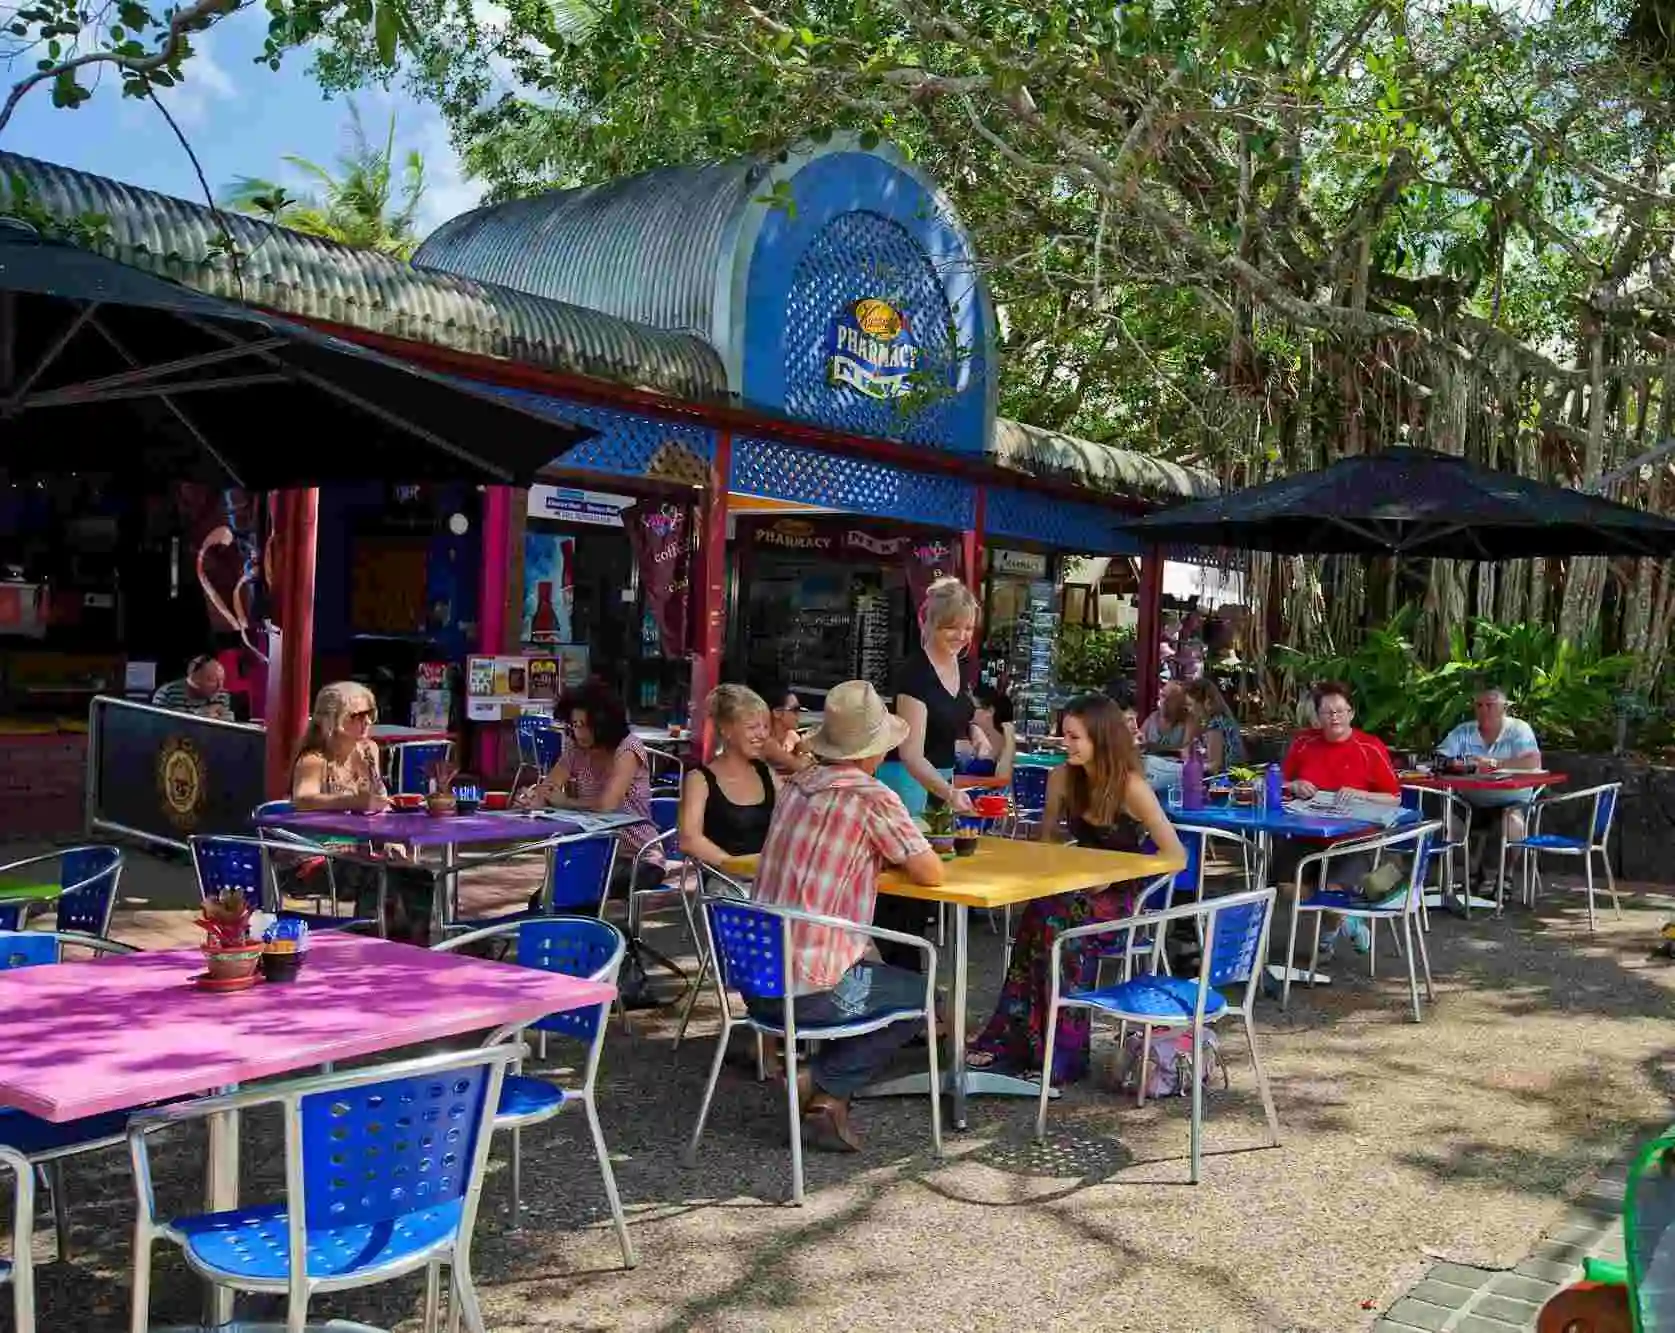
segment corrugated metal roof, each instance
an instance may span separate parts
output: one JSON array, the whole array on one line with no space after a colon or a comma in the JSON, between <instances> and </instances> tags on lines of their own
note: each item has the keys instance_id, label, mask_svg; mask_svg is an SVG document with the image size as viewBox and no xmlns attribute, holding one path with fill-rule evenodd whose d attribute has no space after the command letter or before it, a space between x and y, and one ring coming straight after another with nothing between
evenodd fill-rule
<instances>
[{"instance_id":1,"label":"corrugated metal roof","mask_svg":"<svg viewBox=\"0 0 1675 1333\"><path fill-rule=\"evenodd\" d=\"M727 381L719 358L705 339L634 323L594 310L449 273L428 271L378 253L348 247L229 212L222 215L242 254L237 274L228 261L204 262L222 233L209 207L38 160L0 151L0 192L16 177L41 207L63 218L94 212L110 218L111 257L202 291L287 313L412 340L645 388L696 401L725 399Z\"/></svg>"},{"instance_id":2,"label":"corrugated metal roof","mask_svg":"<svg viewBox=\"0 0 1675 1333\"><path fill-rule=\"evenodd\" d=\"M770 167L754 158L724 163L664 168L594 186L545 193L476 209L440 226L414 256L415 265L469 276L660 328L689 332L718 344L727 331L717 328L717 282L730 281L731 261L723 262L744 212Z\"/></svg>"},{"instance_id":3,"label":"corrugated metal roof","mask_svg":"<svg viewBox=\"0 0 1675 1333\"><path fill-rule=\"evenodd\" d=\"M1038 476L1057 476L1103 492L1200 499L1219 494L1222 487L1212 475L1174 463L1008 419L997 418L991 456L996 463Z\"/></svg>"}]
</instances>

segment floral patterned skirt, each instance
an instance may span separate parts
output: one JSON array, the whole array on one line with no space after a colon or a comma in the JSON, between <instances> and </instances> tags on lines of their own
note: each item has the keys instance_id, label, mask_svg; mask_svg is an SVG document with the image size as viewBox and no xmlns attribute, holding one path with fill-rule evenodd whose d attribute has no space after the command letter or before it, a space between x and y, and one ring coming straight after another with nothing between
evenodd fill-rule
<instances>
[{"instance_id":1,"label":"floral patterned skirt","mask_svg":"<svg viewBox=\"0 0 1675 1333\"><path fill-rule=\"evenodd\" d=\"M971 1048L993 1055L996 1069L1017 1072L1041 1071L1046 1044L1045 1020L1050 997L1049 967L1053 943L1061 931L1089 923L1116 920L1132 915L1134 895L1127 885L1115 885L1098 892L1064 894L1029 902L1019 923L1009 963L995 1012ZM1081 1081L1089 1072L1090 1018L1088 1009L1061 1009L1054 1045L1053 1084ZM1093 986L1100 949L1120 945L1125 936L1115 932L1110 936L1080 941L1064 950L1059 993Z\"/></svg>"}]
</instances>

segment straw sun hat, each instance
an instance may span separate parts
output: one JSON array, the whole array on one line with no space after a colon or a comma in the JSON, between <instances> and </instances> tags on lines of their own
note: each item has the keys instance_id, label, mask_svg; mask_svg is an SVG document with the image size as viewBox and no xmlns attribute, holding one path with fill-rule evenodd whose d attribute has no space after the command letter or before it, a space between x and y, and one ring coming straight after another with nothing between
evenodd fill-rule
<instances>
[{"instance_id":1,"label":"straw sun hat","mask_svg":"<svg viewBox=\"0 0 1675 1333\"><path fill-rule=\"evenodd\" d=\"M908 722L890 713L873 685L865 680L853 680L838 685L826 694L822 725L808 738L807 749L820 758L832 761L854 761L884 754L899 746L908 734Z\"/></svg>"}]
</instances>

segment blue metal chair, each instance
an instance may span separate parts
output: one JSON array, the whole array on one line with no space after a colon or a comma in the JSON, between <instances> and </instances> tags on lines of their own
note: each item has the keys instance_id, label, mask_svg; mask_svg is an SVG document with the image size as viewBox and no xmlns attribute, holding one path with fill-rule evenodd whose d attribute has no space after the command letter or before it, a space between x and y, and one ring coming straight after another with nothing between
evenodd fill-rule
<instances>
[{"instance_id":1,"label":"blue metal chair","mask_svg":"<svg viewBox=\"0 0 1675 1333\"><path fill-rule=\"evenodd\" d=\"M0 1166L10 1170L13 1178L13 1209L12 1260L0 1259L0 1286L11 1284L13 1292L14 1333L35 1333L32 1251L34 1199L34 1169L22 1154L11 1148L0 1146Z\"/></svg>"},{"instance_id":2,"label":"blue metal chair","mask_svg":"<svg viewBox=\"0 0 1675 1333\"><path fill-rule=\"evenodd\" d=\"M449 740L401 742L389 747L392 752L393 791L397 793L424 793L428 786L427 770L432 764L448 760L453 755L453 742Z\"/></svg>"},{"instance_id":3,"label":"blue metal chair","mask_svg":"<svg viewBox=\"0 0 1675 1333\"><path fill-rule=\"evenodd\" d=\"M1376 978L1377 927L1380 920L1388 924L1398 955L1406 961L1414 1022L1423 1021L1417 975L1414 964L1415 950L1422 964L1427 1000L1434 1003L1434 992L1423 925L1419 921L1434 842L1443 826L1436 820L1371 837L1343 841L1301 859L1297 866L1293 911L1285 959L1280 1008L1288 1007L1298 922L1303 915L1313 915L1314 926L1308 977L1312 988L1319 958L1323 918L1326 913L1365 920L1370 930L1369 975ZM1330 882L1325 869L1335 857L1373 853L1376 858L1407 851L1411 856L1405 888L1395 889L1381 902L1371 903L1355 893L1333 888L1318 889L1305 901L1301 887L1313 868L1316 883Z\"/></svg>"},{"instance_id":4,"label":"blue metal chair","mask_svg":"<svg viewBox=\"0 0 1675 1333\"><path fill-rule=\"evenodd\" d=\"M158 1239L179 1245L189 1266L211 1283L236 1290L287 1296L288 1329L301 1330L312 1295L374 1285L423 1268L427 1274L424 1329L438 1328L441 1267L449 1267L452 1303L473 1333L485 1330L470 1268L470 1247L504 1072L525 1050L519 1042L306 1078L136 1114L127 1133L138 1187L131 1328L140 1333L148 1328L152 1250ZM149 1139L163 1128L228 1112L277 1106L283 1119L286 1198L281 1203L238 1207L220 1213L161 1217L153 1189Z\"/></svg>"},{"instance_id":5,"label":"blue metal chair","mask_svg":"<svg viewBox=\"0 0 1675 1333\"><path fill-rule=\"evenodd\" d=\"M648 899L661 898L672 892L678 894L694 943L701 949L694 910L687 891L690 868L678 847L678 819L681 799L677 796L654 796L650 803L652 820L658 831L658 836L647 842L636 852L629 881L630 887L637 882L641 865L655 851L661 851L666 869L664 881L655 887L644 890L630 889L627 920L629 935L637 936L645 909L642 903Z\"/></svg>"},{"instance_id":6,"label":"blue metal chair","mask_svg":"<svg viewBox=\"0 0 1675 1333\"><path fill-rule=\"evenodd\" d=\"M647 746L646 750L649 780L654 793L677 797L685 776L685 764L676 753Z\"/></svg>"},{"instance_id":7,"label":"blue metal chair","mask_svg":"<svg viewBox=\"0 0 1675 1333\"><path fill-rule=\"evenodd\" d=\"M1622 914L1608 852L1608 844L1621 794L1621 783L1608 783L1556 796L1545 797L1530 804L1525 838L1503 843L1499 875L1500 893L1496 911L1503 908L1507 850L1522 851L1523 897L1526 906L1533 908L1540 885L1538 856L1581 857L1585 874L1589 930L1596 930L1594 857L1598 855L1614 911L1620 920ZM1551 810L1571 804L1591 801L1584 836L1576 837L1542 832L1543 817Z\"/></svg>"},{"instance_id":8,"label":"blue metal chair","mask_svg":"<svg viewBox=\"0 0 1675 1333\"><path fill-rule=\"evenodd\" d=\"M1256 1043L1252 1011L1271 924L1275 890L1263 889L1116 921L1093 923L1061 932L1054 941L1048 975L1051 979L1043 1069L1051 1071L1059 1010L1078 1006L1141 1026L1140 1098L1144 1099L1151 1032L1155 1027L1190 1031L1192 1043L1190 1181L1199 1182L1202 1132L1203 1036L1206 1027L1234 1014L1242 1020L1273 1147L1280 1143L1277 1114ZM1148 932L1154 943L1149 963L1114 986L1060 994L1062 950L1075 940L1111 934ZM1206 941L1197 978L1171 977L1161 970L1163 940L1171 921L1197 919ZM1052 1079L1043 1076L1036 1125L1037 1139L1044 1138ZM1243 997L1234 1004L1222 991L1241 988Z\"/></svg>"},{"instance_id":9,"label":"blue metal chair","mask_svg":"<svg viewBox=\"0 0 1675 1333\"><path fill-rule=\"evenodd\" d=\"M722 1023L700 1111L684 1156L687 1166L693 1165L733 1029L738 1027L783 1039L792 1159L792 1204L802 1204L804 1185L797 1074L797 1041L833 1040L862 1035L902 1021L921 1021L934 1029L935 946L921 937L864 925L842 918L818 915L705 892L701 898L711 954L717 964L717 985ZM795 1023L792 934L794 925L815 925L870 939L891 941L918 949L925 957L925 995L923 1005L873 1012L845 1025L800 1026ZM935 1155L941 1156L940 1094L941 1088L936 1040L927 1041L932 1138ZM782 1018L776 1022L745 1011L735 1014L730 993L735 989L754 998L782 1000Z\"/></svg>"},{"instance_id":10,"label":"blue metal chair","mask_svg":"<svg viewBox=\"0 0 1675 1333\"><path fill-rule=\"evenodd\" d=\"M513 778L511 790L517 792L526 772L533 771L536 781L548 773L561 757L563 746L563 733L552 718L541 714L523 714L516 719L514 725L518 762Z\"/></svg>"},{"instance_id":11,"label":"blue metal chair","mask_svg":"<svg viewBox=\"0 0 1675 1333\"><path fill-rule=\"evenodd\" d=\"M58 850L0 866L0 880L22 873L37 874L56 863L57 898L56 929L104 937L108 934L124 860L123 852L116 847L94 844ZM48 899L19 899L0 904L0 930L21 930L32 907Z\"/></svg>"},{"instance_id":12,"label":"blue metal chair","mask_svg":"<svg viewBox=\"0 0 1675 1333\"><path fill-rule=\"evenodd\" d=\"M605 1035L608 1004L602 1003L584 1009L555 1013L527 1025L542 1034L553 1033L582 1042L587 1049L582 1082L575 1088L524 1075L520 1059L504 1077L493 1127L512 1131L512 1226L521 1224L521 1130L555 1117L566 1108L580 1103L586 1116L626 1268L637 1264L596 1108L596 1078ZM627 945L624 936L611 924L589 917L552 917L495 925L435 945L437 951L452 952L486 940L515 938L516 955L507 960L526 967L615 985Z\"/></svg>"},{"instance_id":13,"label":"blue metal chair","mask_svg":"<svg viewBox=\"0 0 1675 1333\"><path fill-rule=\"evenodd\" d=\"M1017 837L1025 831L1039 825L1044 815L1048 783L1052 770L1048 766L1017 763L1012 772L1012 797L1011 836Z\"/></svg>"},{"instance_id":14,"label":"blue metal chair","mask_svg":"<svg viewBox=\"0 0 1675 1333\"><path fill-rule=\"evenodd\" d=\"M60 1261L70 1258L70 1228L61 1165L65 1158L121 1143L129 1119L124 1111L64 1122L52 1122L13 1108L0 1108L0 1151L19 1155L30 1167L43 1170L49 1182ZM96 954L128 955L138 952L134 947L94 935L68 932L0 932L0 971L63 962L66 948L86 949ZM13 1264L27 1258L27 1245L17 1240ZM18 1212L18 1227L22 1229L26 1214Z\"/></svg>"},{"instance_id":15,"label":"blue metal chair","mask_svg":"<svg viewBox=\"0 0 1675 1333\"><path fill-rule=\"evenodd\" d=\"M557 915L589 915L603 920L618 848L614 831L581 836L560 834L473 860L472 867L521 858L539 850L545 855L546 864L536 906L499 914L492 918L457 918L446 921L448 931L475 931L519 921Z\"/></svg>"}]
</instances>

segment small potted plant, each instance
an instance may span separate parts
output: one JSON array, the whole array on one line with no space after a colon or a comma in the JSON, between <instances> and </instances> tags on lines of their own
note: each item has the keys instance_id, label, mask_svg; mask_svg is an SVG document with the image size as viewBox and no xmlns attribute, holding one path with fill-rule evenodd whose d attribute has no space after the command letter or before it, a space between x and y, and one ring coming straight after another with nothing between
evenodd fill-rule
<instances>
[{"instance_id":1,"label":"small potted plant","mask_svg":"<svg viewBox=\"0 0 1675 1333\"><path fill-rule=\"evenodd\" d=\"M262 942L250 940L248 932L251 910L241 889L228 888L202 902L203 914L196 923L205 931L206 941L201 947L210 981L235 981L250 977L258 966L263 950Z\"/></svg>"},{"instance_id":2,"label":"small potted plant","mask_svg":"<svg viewBox=\"0 0 1675 1333\"><path fill-rule=\"evenodd\" d=\"M926 810L925 818L927 837L932 849L941 859L950 860L955 856L954 812L945 805Z\"/></svg>"},{"instance_id":3,"label":"small potted plant","mask_svg":"<svg viewBox=\"0 0 1675 1333\"><path fill-rule=\"evenodd\" d=\"M457 804L453 791L453 784L459 773L459 766L451 760L435 760L426 767L429 786L429 794L426 801L427 812L433 816L450 816L457 813Z\"/></svg>"},{"instance_id":4,"label":"small potted plant","mask_svg":"<svg viewBox=\"0 0 1675 1333\"><path fill-rule=\"evenodd\" d=\"M1229 769L1229 776L1233 782L1231 794L1233 803L1237 806L1251 807L1257 804L1262 776L1258 770L1247 767L1235 766Z\"/></svg>"}]
</instances>

